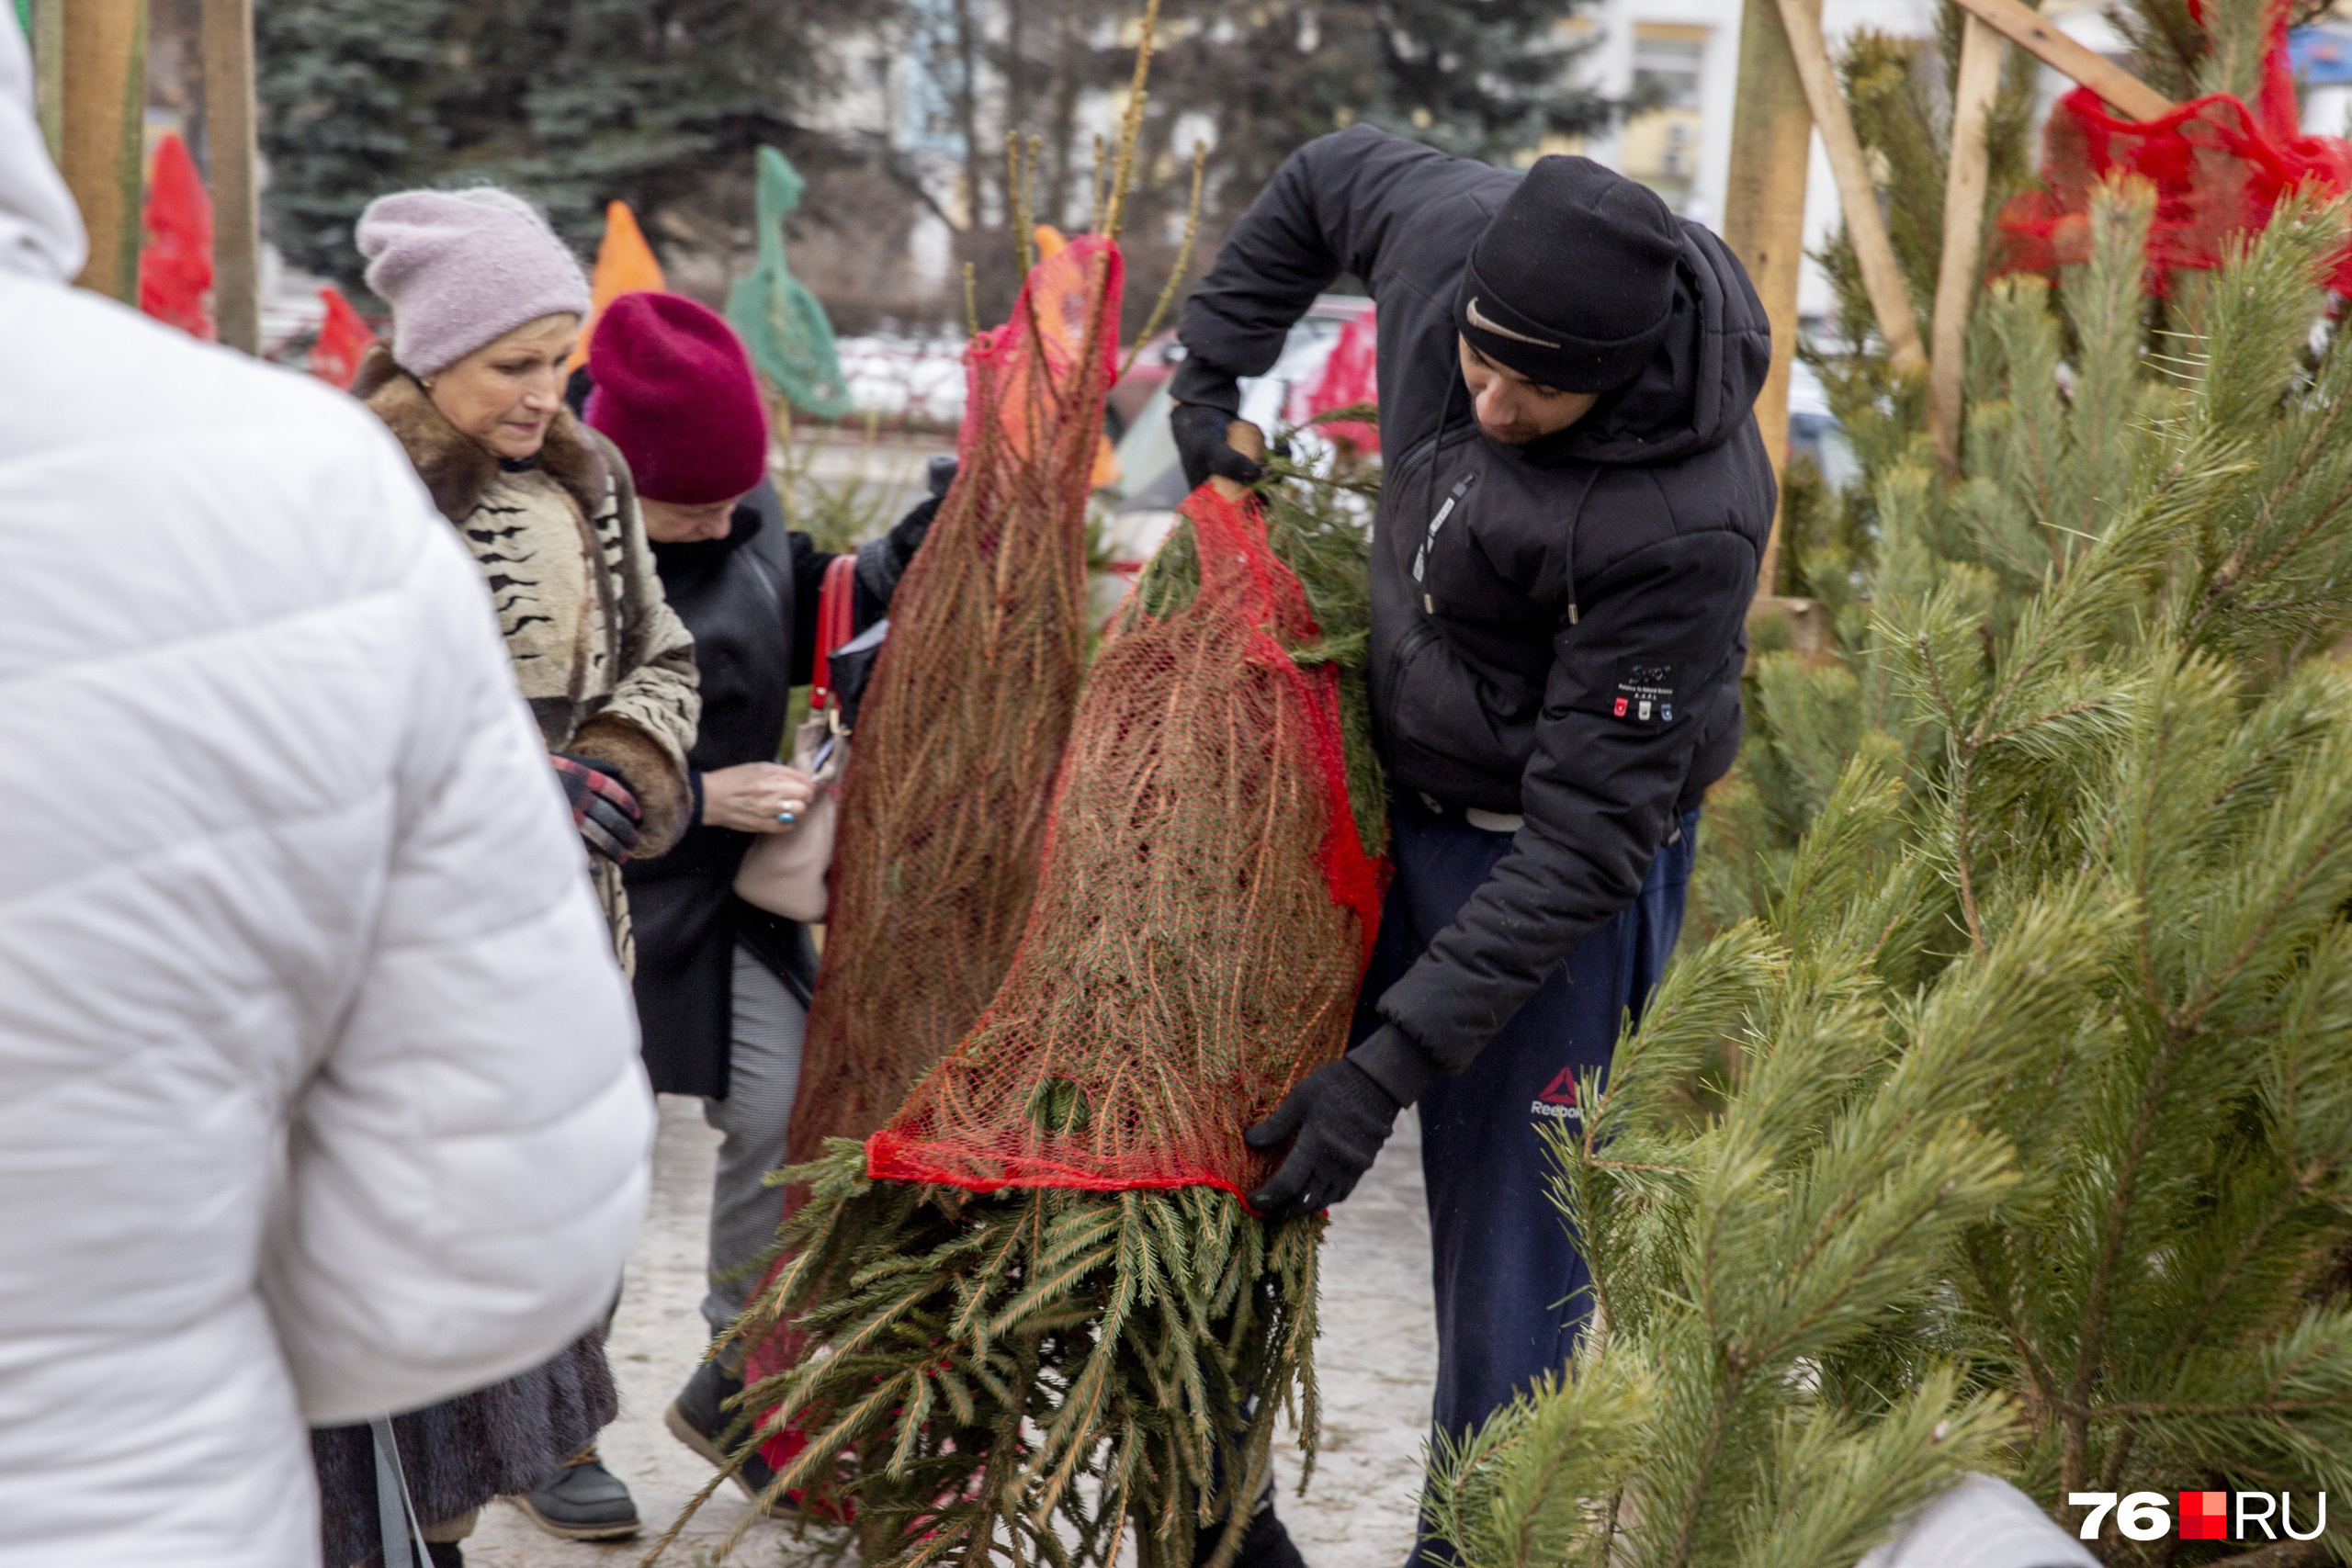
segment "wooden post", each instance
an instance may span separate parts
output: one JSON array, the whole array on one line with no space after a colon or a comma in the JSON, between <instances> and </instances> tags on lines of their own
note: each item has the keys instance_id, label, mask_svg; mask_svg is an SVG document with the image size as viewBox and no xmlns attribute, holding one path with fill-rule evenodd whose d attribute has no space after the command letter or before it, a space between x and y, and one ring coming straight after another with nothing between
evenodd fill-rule
<instances>
[{"instance_id":1,"label":"wooden post","mask_svg":"<svg viewBox=\"0 0 2352 1568\"><path fill-rule=\"evenodd\" d=\"M65 0L32 0L30 45L34 60L36 114L51 164L62 163L62 95L63 10Z\"/></svg>"},{"instance_id":2,"label":"wooden post","mask_svg":"<svg viewBox=\"0 0 2352 1568\"><path fill-rule=\"evenodd\" d=\"M1907 291L1877 199L1877 191L1821 32L1818 0L1777 0L1794 63L1833 173L1849 236L1894 371L1903 375L1925 369L1926 362Z\"/></svg>"},{"instance_id":3,"label":"wooden post","mask_svg":"<svg viewBox=\"0 0 2352 1568\"><path fill-rule=\"evenodd\" d=\"M1928 380L1928 422L1939 460L1948 473L1957 473L1968 319L1976 289L1988 172L1987 126L1999 86L2004 47L2001 36L1975 15L1966 15L1956 74L1948 178L1944 197L1942 244L1931 333L1932 356Z\"/></svg>"},{"instance_id":4,"label":"wooden post","mask_svg":"<svg viewBox=\"0 0 2352 1568\"><path fill-rule=\"evenodd\" d=\"M260 352L259 261L253 0L202 0L203 96L209 164L208 181L214 227L214 309L220 342L253 355Z\"/></svg>"},{"instance_id":5,"label":"wooden post","mask_svg":"<svg viewBox=\"0 0 2352 1568\"><path fill-rule=\"evenodd\" d=\"M127 303L137 302L137 257L141 246L145 83L146 9L144 0L74 0L63 9L61 50L62 174L81 212L89 243L89 260L76 283Z\"/></svg>"},{"instance_id":6,"label":"wooden post","mask_svg":"<svg viewBox=\"0 0 2352 1568\"><path fill-rule=\"evenodd\" d=\"M2019 0L1956 0L1961 6L2079 85L2089 86L2123 116L2143 121L2160 118L2177 107L2137 78L2072 39Z\"/></svg>"},{"instance_id":7,"label":"wooden post","mask_svg":"<svg viewBox=\"0 0 2352 1568\"><path fill-rule=\"evenodd\" d=\"M1723 235L1747 272L1769 318L1772 351L1767 380L1755 406L1756 420L1777 478L1785 461L1788 445L1788 392L1797 327L1798 288L1803 259L1804 217L1812 124L1776 0L1744 0ZM1758 594L1775 592L1779 538L1777 520L1759 569ZM1816 17L1819 0L1796 0L1814 8Z\"/></svg>"}]
</instances>

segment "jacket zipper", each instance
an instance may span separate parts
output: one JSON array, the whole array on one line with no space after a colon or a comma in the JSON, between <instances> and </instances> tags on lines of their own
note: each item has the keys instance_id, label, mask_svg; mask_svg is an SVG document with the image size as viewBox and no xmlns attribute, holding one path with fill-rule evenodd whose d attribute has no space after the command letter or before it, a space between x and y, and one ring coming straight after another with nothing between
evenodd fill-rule
<instances>
[{"instance_id":1,"label":"jacket zipper","mask_svg":"<svg viewBox=\"0 0 2352 1568\"><path fill-rule=\"evenodd\" d=\"M1440 532L1452 513L1476 481L1478 475L1474 469L1457 482L1430 519L1413 563L1412 577L1417 583L1424 581L1426 564Z\"/></svg>"}]
</instances>

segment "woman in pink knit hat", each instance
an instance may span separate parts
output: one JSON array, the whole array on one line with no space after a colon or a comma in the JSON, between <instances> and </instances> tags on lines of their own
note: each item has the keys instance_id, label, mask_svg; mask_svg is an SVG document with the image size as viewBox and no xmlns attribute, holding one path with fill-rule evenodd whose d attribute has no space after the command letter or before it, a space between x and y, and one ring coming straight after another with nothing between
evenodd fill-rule
<instances>
[{"instance_id":1,"label":"woman in pink knit hat","mask_svg":"<svg viewBox=\"0 0 2352 1568\"><path fill-rule=\"evenodd\" d=\"M816 955L807 930L733 896L736 869L756 838L797 831L812 794L809 779L778 763L791 690L812 677L820 585L836 558L786 526L767 473L768 426L746 351L721 316L681 296L640 292L615 299L601 316L591 348L587 423L619 447L636 476L648 533L669 601L694 634L703 674L703 723L693 753L696 824L668 857L627 868L639 945L635 982L647 1067L657 1090L701 1096L707 1122L723 1134L714 1174L706 1321L715 1336L741 1313L780 1217L778 1194L762 1181L785 1157ZM945 483L935 474L933 496L855 555L852 625L860 633L886 615L899 575L922 542ZM672 1434L717 1463L736 1417L723 1404L742 1387L740 1361L703 1363L666 1413ZM735 1478L755 1498L773 1475L754 1454Z\"/></svg>"},{"instance_id":2,"label":"woman in pink knit hat","mask_svg":"<svg viewBox=\"0 0 2352 1568\"><path fill-rule=\"evenodd\" d=\"M634 955L622 863L663 854L686 829L695 808L686 763L701 711L692 639L662 594L628 462L562 405L563 372L590 305L590 288L573 255L531 206L502 189L402 192L371 203L356 228L370 288L392 306L391 343L370 349L353 389L399 437L431 496L479 564L522 691L537 720L555 778L569 802L624 970ZM453 1568L481 1506L503 1494L550 1533L584 1540L628 1538L640 1526L628 1489L598 1461L594 1439L616 1409L601 1334L593 1332L551 1362L506 1382L401 1418L394 1425L407 1481L436 1568ZM374 1459L364 1427L316 1435L329 1568L365 1560L379 1547Z\"/></svg>"}]
</instances>

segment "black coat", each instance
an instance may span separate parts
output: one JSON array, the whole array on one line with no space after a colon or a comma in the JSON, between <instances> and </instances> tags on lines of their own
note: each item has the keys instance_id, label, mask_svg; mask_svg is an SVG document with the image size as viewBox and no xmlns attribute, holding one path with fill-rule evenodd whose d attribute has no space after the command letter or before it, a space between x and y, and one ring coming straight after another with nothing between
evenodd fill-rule
<instances>
[{"instance_id":1,"label":"black coat","mask_svg":"<svg viewBox=\"0 0 2352 1568\"><path fill-rule=\"evenodd\" d=\"M1416 966L1380 998L1378 1010L1446 1070L1465 1066L1583 935L1629 904L1673 824L1729 766L1739 746L1744 622L1775 507L1774 479L1751 410L1770 362L1769 325L1741 265L1712 231L1685 220L1672 332L1646 372L1567 430L1516 449L1482 435L1459 372L1453 301L1470 247L1521 177L1360 126L1310 143L1287 160L1237 228L1182 320L1189 357L1175 391L1270 368L1290 323L1341 273L1354 273L1376 299L1382 446L1389 457L1376 523L1370 674L1375 728L1393 785L1447 807L1524 814L1512 851Z\"/></svg>"},{"instance_id":2,"label":"black coat","mask_svg":"<svg viewBox=\"0 0 2352 1568\"><path fill-rule=\"evenodd\" d=\"M810 680L821 579L833 556L817 550L807 534L786 531L772 490L763 485L751 504L737 507L724 540L651 546L666 597L694 637L703 704L700 731L689 759L699 803L701 774L740 763L779 760L792 688ZM647 1066L655 1090L723 1099L729 1085L733 952L740 941L806 1002L815 977L815 952L805 929L733 897L731 886L752 834L696 824L668 854L624 868L638 952L634 985ZM919 505L886 536L860 547L853 607L858 630L885 615L899 576L922 537L937 502Z\"/></svg>"}]
</instances>

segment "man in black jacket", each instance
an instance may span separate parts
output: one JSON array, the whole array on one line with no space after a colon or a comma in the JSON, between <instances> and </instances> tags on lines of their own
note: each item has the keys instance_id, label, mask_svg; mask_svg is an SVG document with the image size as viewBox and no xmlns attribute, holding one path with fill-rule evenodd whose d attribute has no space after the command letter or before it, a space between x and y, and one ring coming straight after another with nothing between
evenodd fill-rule
<instances>
[{"instance_id":1,"label":"man in black jacket","mask_svg":"<svg viewBox=\"0 0 2352 1568\"><path fill-rule=\"evenodd\" d=\"M1190 479L1257 475L1223 435L1238 405L1236 378L1269 369L1290 325L1340 274L1354 274L1377 301L1380 431L1386 462L1372 563L1371 697L1394 797L1394 884L1349 1055L1310 1076L1249 1136L1253 1147L1291 1149L1252 1205L1270 1215L1305 1213L1347 1197L1407 1104L1420 1102L1441 1347L1435 1425L1462 1433L1566 1358L1583 1314L1584 1266L1544 1192L1544 1124L1577 1122L1577 1075L1605 1067L1624 1016L1638 1012L1679 933L1699 803L1738 749L1745 617L1775 506L1775 481L1750 409L1770 356L1766 318L1740 265L1714 234L1672 216L1654 194L1582 158L1545 157L1523 174L1493 169L1361 126L1312 142L1288 159L1235 231L1183 315L1173 427ZM1255 1562L1296 1559L1268 1514L1250 1535Z\"/></svg>"}]
</instances>

